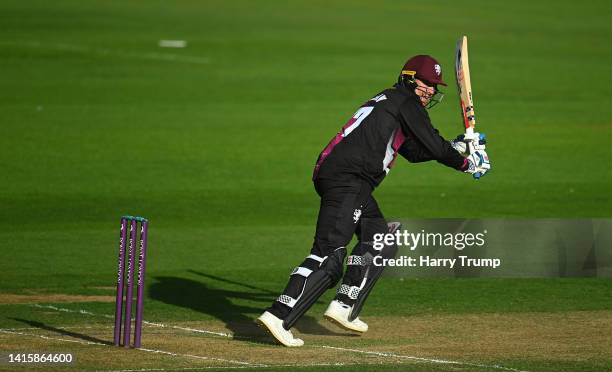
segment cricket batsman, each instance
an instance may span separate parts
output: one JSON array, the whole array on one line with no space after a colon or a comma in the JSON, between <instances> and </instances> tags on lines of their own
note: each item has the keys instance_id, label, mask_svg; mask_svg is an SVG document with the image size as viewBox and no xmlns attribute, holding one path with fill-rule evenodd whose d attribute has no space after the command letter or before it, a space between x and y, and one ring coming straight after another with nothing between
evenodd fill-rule
<instances>
[{"instance_id":1,"label":"cricket batsman","mask_svg":"<svg viewBox=\"0 0 612 372\"><path fill-rule=\"evenodd\" d=\"M388 226L372 194L392 168L398 153L410 162L416 163L434 160L460 172L483 175L491 168L485 149L484 137L477 134L469 140L461 135L452 141L445 140L433 126L426 111L441 100L442 94L437 87L444 84L441 65L429 55L418 55L409 59L402 68L397 82L393 87L380 92L363 104L318 156L313 175L314 187L321 199L313 246L305 260L294 269L283 292L258 319L259 324L272 334L277 341L288 347L303 346L303 340L294 337L290 330L301 316L310 308L325 291L336 286L342 280L335 297L325 312L325 317L344 328L359 333L367 332L369 326L357 317L383 268L372 266L373 257L380 255L386 258L393 258L397 251L396 245L374 249L373 234L389 232L399 226ZM358 241L347 260L347 268L343 276L344 262L347 257L347 246L355 233ZM470 146L474 151L469 154L464 153Z\"/></svg>"}]
</instances>

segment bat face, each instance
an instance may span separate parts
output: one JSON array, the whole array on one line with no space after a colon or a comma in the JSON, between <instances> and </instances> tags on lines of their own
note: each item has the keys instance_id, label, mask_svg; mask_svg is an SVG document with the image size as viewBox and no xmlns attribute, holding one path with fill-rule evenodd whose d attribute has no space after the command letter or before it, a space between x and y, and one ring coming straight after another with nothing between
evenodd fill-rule
<instances>
[{"instance_id":1,"label":"bat face","mask_svg":"<svg viewBox=\"0 0 612 372\"><path fill-rule=\"evenodd\" d=\"M455 67L457 86L460 100L461 110L465 128L467 134L473 133L473 129L476 123L475 121L474 106L472 96L472 91L470 77L467 42L467 36L462 36L457 43L456 52Z\"/></svg>"}]
</instances>

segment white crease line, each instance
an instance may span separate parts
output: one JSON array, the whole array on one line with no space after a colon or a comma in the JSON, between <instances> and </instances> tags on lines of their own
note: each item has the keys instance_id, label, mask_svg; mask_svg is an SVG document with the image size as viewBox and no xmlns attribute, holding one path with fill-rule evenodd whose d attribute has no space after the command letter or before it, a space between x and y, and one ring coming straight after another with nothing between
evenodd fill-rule
<instances>
[{"instance_id":1,"label":"white crease line","mask_svg":"<svg viewBox=\"0 0 612 372\"><path fill-rule=\"evenodd\" d=\"M264 364L252 364L247 362L241 361L210 357L187 354L183 354L160 350L141 348L136 348L135 350L159 354L170 355L170 356L192 358L202 360L207 360L237 364L254 367L263 366L267 366ZM36 337L48 340L77 343L87 345L91 345L110 346L110 345L102 343L90 341L73 340L69 339L59 338L27 333L3 330L0 330L0 333L14 334L23 336Z\"/></svg>"},{"instance_id":2,"label":"white crease line","mask_svg":"<svg viewBox=\"0 0 612 372\"><path fill-rule=\"evenodd\" d=\"M493 369L497 369L509 371L522 372L528 372L521 370L495 365L489 365L466 362L451 361L447 360L437 359L433 359L403 355L385 352L368 351L356 349L352 349L337 347L322 345L321 348L338 350L341 351L347 351L365 354L372 355L395 358L407 359L424 362L443 364L449 364L460 365L484 368Z\"/></svg>"},{"instance_id":3,"label":"white crease line","mask_svg":"<svg viewBox=\"0 0 612 372\"><path fill-rule=\"evenodd\" d=\"M227 333L210 331L192 328L176 326L172 325L167 325L160 323L156 323L142 320L144 324L146 324L158 327L165 328L170 328L182 330L190 332L209 334L217 335L219 336L233 338L233 335Z\"/></svg>"},{"instance_id":4,"label":"white crease line","mask_svg":"<svg viewBox=\"0 0 612 372\"><path fill-rule=\"evenodd\" d=\"M75 329L106 329L111 328L114 326L100 325L98 326L77 326L57 327L53 327L55 328L64 330ZM7 331L22 331L35 330L39 330L42 328L38 327L24 327L20 328L0 328L0 331L4 330Z\"/></svg>"},{"instance_id":5,"label":"white crease line","mask_svg":"<svg viewBox=\"0 0 612 372\"><path fill-rule=\"evenodd\" d=\"M176 368L166 369L160 368L144 369L146 368L140 369L112 370L100 370L95 372L138 372L161 371L178 371L195 370L216 369L214 370L221 369L243 369L250 368L248 369L260 368L264 368L266 367L242 366L227 366L221 367L207 366L205 367L190 367Z\"/></svg>"},{"instance_id":6,"label":"white crease line","mask_svg":"<svg viewBox=\"0 0 612 372\"><path fill-rule=\"evenodd\" d=\"M74 340L59 338L52 337L41 335L32 334L21 332L4 330L0 330L1 333L13 334L25 336L30 336L37 337L49 340L77 343L81 344L90 345L98 345L107 346L106 344L90 341L86 341Z\"/></svg>"},{"instance_id":7,"label":"white crease line","mask_svg":"<svg viewBox=\"0 0 612 372\"><path fill-rule=\"evenodd\" d=\"M64 308L60 308L50 305L33 304L29 306L31 306L44 309L49 309L61 312L73 313L77 313L94 316L102 316L106 318L114 319L114 317L110 315L92 313L92 312L85 310L73 310Z\"/></svg>"},{"instance_id":8,"label":"white crease line","mask_svg":"<svg viewBox=\"0 0 612 372\"><path fill-rule=\"evenodd\" d=\"M162 368L140 369L109 370L97 371L98 372L137 372L160 371L176 371L191 370L214 369L239 369L250 368L248 369L257 368L282 368L291 367L295 368L316 367L344 366L359 365L381 365L378 363L318 363L296 364L290 364L247 366L229 366L217 367L213 366L199 367L186 367L166 369Z\"/></svg>"},{"instance_id":9,"label":"white crease line","mask_svg":"<svg viewBox=\"0 0 612 372\"><path fill-rule=\"evenodd\" d=\"M114 370L100 370L95 372L138 372L161 371L182 371L194 370L217 369L243 369L250 368L248 369L259 368L265 368L260 366L226 366L220 367L208 366L203 367L187 367L166 369L162 368L148 368L136 369Z\"/></svg>"},{"instance_id":10,"label":"white crease line","mask_svg":"<svg viewBox=\"0 0 612 372\"><path fill-rule=\"evenodd\" d=\"M225 362L247 366L267 366L264 364L254 364L242 361L231 360L213 357L209 357L201 356L186 354L182 354L171 352L160 350L149 349L143 348L139 348L136 350L141 350L146 352L157 353L174 356L180 356L198 359L203 360L211 360Z\"/></svg>"},{"instance_id":11,"label":"white crease line","mask_svg":"<svg viewBox=\"0 0 612 372\"><path fill-rule=\"evenodd\" d=\"M149 325L162 328L169 328L183 330L183 331L215 335L224 337L233 338L233 335L227 333L204 330L199 329L182 327L178 326L170 325L143 320L143 323ZM55 310L56 311L72 313L78 313L93 316L101 316L107 318L114 319L114 316L103 314L99 314L84 310L72 310L64 308L60 308L50 305L46 305L34 304L30 306L33 306L39 308Z\"/></svg>"},{"instance_id":12,"label":"white crease line","mask_svg":"<svg viewBox=\"0 0 612 372\"><path fill-rule=\"evenodd\" d=\"M436 359L431 359L391 353L367 351L363 350L343 348L324 345L314 347L333 349L344 351L381 356L389 358L398 358L431 363L448 364L460 365L484 368L495 369L518 372L527 372L527 371L506 367L495 365L488 365L465 362L451 361ZM144 322L148 324L163 327L178 329L193 332L218 335L232 339L235 337L231 334L197 329L166 325L159 323ZM99 316L103 316L109 318L114 318L113 316L101 314L97 314L84 310L78 310L80 311L59 308L49 305L43 305L35 304L31 306L42 308L47 308L59 311Z\"/></svg>"},{"instance_id":13,"label":"white crease line","mask_svg":"<svg viewBox=\"0 0 612 372\"><path fill-rule=\"evenodd\" d=\"M210 62L209 58L196 56L181 55L165 53L135 53L103 48L93 48L61 43L54 44L50 43L43 43L35 41L14 42L8 41L4 41L0 44L7 44L21 46L25 46L33 48L46 48L84 53L88 53L106 56L108 55L131 58L145 59L161 61L182 62L200 64L207 64Z\"/></svg>"}]
</instances>

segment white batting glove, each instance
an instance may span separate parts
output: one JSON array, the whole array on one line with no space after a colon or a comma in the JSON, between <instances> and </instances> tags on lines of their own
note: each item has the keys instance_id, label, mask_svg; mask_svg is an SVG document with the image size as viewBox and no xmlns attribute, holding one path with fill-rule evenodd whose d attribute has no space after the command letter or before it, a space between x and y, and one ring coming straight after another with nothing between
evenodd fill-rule
<instances>
[{"instance_id":1,"label":"white batting glove","mask_svg":"<svg viewBox=\"0 0 612 372\"><path fill-rule=\"evenodd\" d=\"M466 158L468 161L468 168L463 172L473 174L474 179L478 179L485 175L491 168L490 162L486 151L482 150L476 150Z\"/></svg>"},{"instance_id":2,"label":"white batting glove","mask_svg":"<svg viewBox=\"0 0 612 372\"><path fill-rule=\"evenodd\" d=\"M451 146L460 153L465 156L469 155L469 142L473 145L473 150L485 150L486 146L486 135L483 133L474 132L473 137L469 138L466 138L465 134L458 135L455 139L450 141Z\"/></svg>"}]
</instances>

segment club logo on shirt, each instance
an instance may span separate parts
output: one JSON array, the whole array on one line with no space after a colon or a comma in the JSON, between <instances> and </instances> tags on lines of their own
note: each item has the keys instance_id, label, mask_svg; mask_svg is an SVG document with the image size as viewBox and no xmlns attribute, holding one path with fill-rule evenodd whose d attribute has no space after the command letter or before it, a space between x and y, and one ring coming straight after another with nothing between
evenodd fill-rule
<instances>
[{"instance_id":1,"label":"club logo on shirt","mask_svg":"<svg viewBox=\"0 0 612 372\"><path fill-rule=\"evenodd\" d=\"M355 209L353 216L354 223L357 223L362 213L361 209Z\"/></svg>"}]
</instances>

